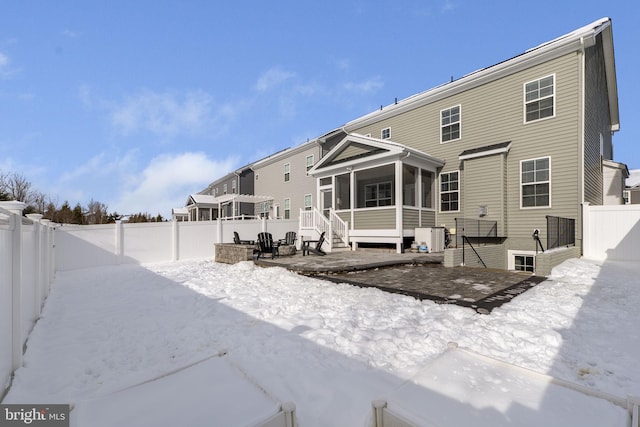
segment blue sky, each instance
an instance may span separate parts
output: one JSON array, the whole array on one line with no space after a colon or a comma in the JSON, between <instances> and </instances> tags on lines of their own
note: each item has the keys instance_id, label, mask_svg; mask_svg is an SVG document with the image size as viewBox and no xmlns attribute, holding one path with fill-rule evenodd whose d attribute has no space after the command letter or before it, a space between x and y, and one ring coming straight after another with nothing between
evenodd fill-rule
<instances>
[{"instance_id":1,"label":"blue sky","mask_svg":"<svg viewBox=\"0 0 640 427\"><path fill-rule=\"evenodd\" d=\"M640 168L640 116L636 101L640 98L638 46L640 42L640 5L631 1L541 1L529 3L501 0L283 1L214 2L210 1L27 1L4 1L0 11L0 172L18 172L54 201L87 204L91 198L122 214L144 212L169 216L172 208L183 206L188 196L235 168L284 148L294 146L392 102L501 61L606 16L612 17L622 129L614 136L615 160L627 163L630 169Z\"/></svg>"}]
</instances>

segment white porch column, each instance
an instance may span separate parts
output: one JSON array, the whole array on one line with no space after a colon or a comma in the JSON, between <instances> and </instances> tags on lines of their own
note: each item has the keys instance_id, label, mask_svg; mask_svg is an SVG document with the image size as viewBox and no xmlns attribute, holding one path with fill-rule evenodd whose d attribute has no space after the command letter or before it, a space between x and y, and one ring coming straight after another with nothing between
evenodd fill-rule
<instances>
[{"instance_id":1,"label":"white porch column","mask_svg":"<svg viewBox=\"0 0 640 427\"><path fill-rule=\"evenodd\" d=\"M404 229L403 220L403 194L402 189L403 181L402 183L403 173L403 165L402 161L398 160L395 163L395 195L396 217L396 231L400 237L402 242ZM401 254L402 250L403 242L396 244L396 252Z\"/></svg>"}]
</instances>

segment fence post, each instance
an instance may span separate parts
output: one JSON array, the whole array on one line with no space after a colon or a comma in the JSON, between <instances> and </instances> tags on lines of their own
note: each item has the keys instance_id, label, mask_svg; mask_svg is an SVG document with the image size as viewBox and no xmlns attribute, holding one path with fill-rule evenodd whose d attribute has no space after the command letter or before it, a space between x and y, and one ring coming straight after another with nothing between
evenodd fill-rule
<instances>
[{"instance_id":1,"label":"fence post","mask_svg":"<svg viewBox=\"0 0 640 427\"><path fill-rule=\"evenodd\" d=\"M41 311L42 293L42 278L43 276L42 271L43 267L42 256L42 228L40 221L43 215L41 214L27 214L27 217L33 221L34 252L35 256L34 263L34 312L35 320L37 320Z\"/></svg>"},{"instance_id":2,"label":"fence post","mask_svg":"<svg viewBox=\"0 0 640 427\"><path fill-rule=\"evenodd\" d=\"M179 258L179 236L178 221L174 219L172 223L172 260L176 262Z\"/></svg>"},{"instance_id":3,"label":"fence post","mask_svg":"<svg viewBox=\"0 0 640 427\"><path fill-rule=\"evenodd\" d=\"M21 366L22 360L22 346L21 315L21 298L22 276L22 213L27 204L16 201L10 201L8 202L3 202L2 206L13 214L10 216L12 235L12 263L11 267L12 271L12 285L11 289L12 295L12 311L11 315L12 329L12 363L11 368L13 372Z\"/></svg>"},{"instance_id":4,"label":"fence post","mask_svg":"<svg viewBox=\"0 0 640 427\"><path fill-rule=\"evenodd\" d=\"M121 220L116 220L115 223L115 253L117 257L117 264L122 264L124 252L123 241L123 229Z\"/></svg>"},{"instance_id":5,"label":"fence post","mask_svg":"<svg viewBox=\"0 0 640 427\"><path fill-rule=\"evenodd\" d=\"M582 206L582 242L581 255L588 258L591 254L591 247L590 249L591 241L591 234L590 211L589 213L590 206L589 202L584 202Z\"/></svg>"},{"instance_id":6,"label":"fence post","mask_svg":"<svg viewBox=\"0 0 640 427\"><path fill-rule=\"evenodd\" d=\"M51 220L45 219L41 219L41 223L43 227L43 248L44 252L43 257L43 284L42 295L44 299L48 296L49 286L52 280L53 275L52 273L53 253L54 249L51 236L53 228L49 225Z\"/></svg>"}]
</instances>

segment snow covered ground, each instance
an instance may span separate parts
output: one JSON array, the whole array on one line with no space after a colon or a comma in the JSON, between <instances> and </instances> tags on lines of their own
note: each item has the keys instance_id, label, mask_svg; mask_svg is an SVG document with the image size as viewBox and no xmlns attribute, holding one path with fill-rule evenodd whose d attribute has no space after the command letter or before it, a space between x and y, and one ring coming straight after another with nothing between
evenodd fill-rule
<instances>
[{"instance_id":1,"label":"snow covered ground","mask_svg":"<svg viewBox=\"0 0 640 427\"><path fill-rule=\"evenodd\" d=\"M211 367L211 386L229 385L219 397L223 400L242 388L241 383L250 383L266 400L245 393L244 411L273 410L273 402L295 402L300 426L365 426L370 416L372 400L390 395L420 377L447 349L449 341L477 353L621 397L640 394L640 265L609 262L602 265L584 260L570 260L555 269L551 278L488 315L479 315L471 309L416 300L409 297L299 276L280 268L258 268L250 262L229 265L202 260L141 266L127 265L58 272L42 315L29 339L23 367L18 369L11 389L3 403L72 403L77 417L97 402L106 402L141 385L160 394L170 388L173 402L205 391L208 381L163 381L186 366L206 370L194 378L205 378L209 360L223 360L235 374L227 377ZM436 374L441 379L452 375L445 362ZM206 425L218 425L206 409L201 416ZM135 408L135 393L123 401ZM176 425L167 419L166 427Z\"/></svg>"}]
</instances>

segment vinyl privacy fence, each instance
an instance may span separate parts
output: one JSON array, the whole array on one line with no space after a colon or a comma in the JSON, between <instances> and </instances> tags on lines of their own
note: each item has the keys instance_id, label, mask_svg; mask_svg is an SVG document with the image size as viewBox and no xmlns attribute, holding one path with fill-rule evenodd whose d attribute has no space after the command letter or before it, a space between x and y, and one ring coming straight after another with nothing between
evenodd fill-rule
<instances>
[{"instance_id":1,"label":"vinyl privacy fence","mask_svg":"<svg viewBox=\"0 0 640 427\"><path fill-rule=\"evenodd\" d=\"M9 386L12 374L21 365L24 345L30 332L40 315L41 309L49 291L49 286L53 279L55 262L54 256L55 235L53 226L40 215L31 215L27 218L21 215L25 205L20 202L0 202L0 397Z\"/></svg>"},{"instance_id":2,"label":"vinyl privacy fence","mask_svg":"<svg viewBox=\"0 0 640 427\"><path fill-rule=\"evenodd\" d=\"M24 202L0 202L0 398L9 387L13 373L22 363L23 350L29 334L38 319L56 271L70 270L128 263L138 264L214 257L214 243L233 242L233 231L238 232L242 239L255 240L258 232L269 231L276 238L283 238L287 231L298 231L298 220L254 220L187 222L174 222L131 224L119 222L112 224L83 226L54 224L38 215L23 216Z\"/></svg>"},{"instance_id":3,"label":"vinyl privacy fence","mask_svg":"<svg viewBox=\"0 0 640 427\"><path fill-rule=\"evenodd\" d=\"M586 202L583 207L583 254L585 258L602 261L606 260L619 261L640 261L640 205L619 205L591 206Z\"/></svg>"}]
</instances>

